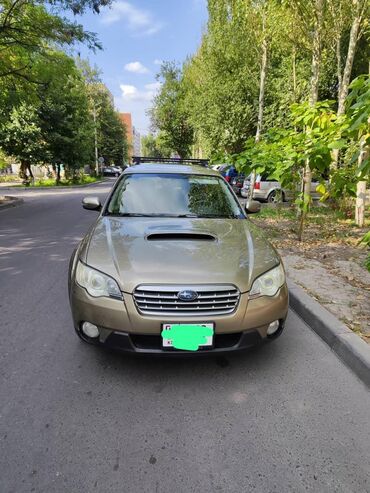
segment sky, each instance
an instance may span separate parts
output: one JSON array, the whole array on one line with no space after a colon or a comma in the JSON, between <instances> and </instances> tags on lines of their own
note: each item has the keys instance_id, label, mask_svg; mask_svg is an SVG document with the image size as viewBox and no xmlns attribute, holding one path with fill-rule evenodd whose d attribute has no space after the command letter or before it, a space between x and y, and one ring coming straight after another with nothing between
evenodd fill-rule
<instances>
[{"instance_id":1,"label":"sky","mask_svg":"<svg viewBox=\"0 0 370 493\"><path fill-rule=\"evenodd\" d=\"M96 64L102 72L102 79L113 95L117 110L131 113L134 125L141 134L148 134L150 127L150 122L146 112L151 105L151 101L159 87L156 77L162 61L176 61L182 63L187 57L195 52L200 43L201 35L205 28L207 20L206 0L115 0L111 6L102 9L99 15L89 12L75 19L82 24L85 30L96 33L104 49L95 54L84 47L79 47L78 50L83 58L88 58L91 65Z\"/></svg>"}]
</instances>

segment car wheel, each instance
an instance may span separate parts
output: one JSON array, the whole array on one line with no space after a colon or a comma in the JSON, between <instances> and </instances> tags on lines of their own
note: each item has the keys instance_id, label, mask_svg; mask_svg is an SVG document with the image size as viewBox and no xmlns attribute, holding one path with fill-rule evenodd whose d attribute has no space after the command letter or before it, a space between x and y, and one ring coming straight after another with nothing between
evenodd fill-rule
<instances>
[{"instance_id":1,"label":"car wheel","mask_svg":"<svg viewBox=\"0 0 370 493\"><path fill-rule=\"evenodd\" d=\"M280 196L279 198L280 193L279 193L275 190L268 195L267 202L270 203L276 203L280 202ZM285 193L281 192L281 201L284 202L284 194Z\"/></svg>"}]
</instances>

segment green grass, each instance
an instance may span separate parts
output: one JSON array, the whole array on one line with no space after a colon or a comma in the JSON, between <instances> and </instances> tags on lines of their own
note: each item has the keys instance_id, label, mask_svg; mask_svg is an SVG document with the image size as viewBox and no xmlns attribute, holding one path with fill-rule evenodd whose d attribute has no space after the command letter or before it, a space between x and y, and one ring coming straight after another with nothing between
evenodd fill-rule
<instances>
[{"instance_id":1,"label":"green grass","mask_svg":"<svg viewBox=\"0 0 370 493\"><path fill-rule=\"evenodd\" d=\"M8 183L17 182L19 181L19 177L16 175L0 175L0 183Z\"/></svg>"},{"instance_id":2,"label":"green grass","mask_svg":"<svg viewBox=\"0 0 370 493\"><path fill-rule=\"evenodd\" d=\"M30 188L45 187L69 186L81 185L99 182L100 178L93 177L91 176L85 175L80 177L76 180L64 180L60 181L59 185L57 185L55 179L41 179L37 180L32 184L29 185ZM24 187L24 185L15 185L19 187Z\"/></svg>"},{"instance_id":3,"label":"green grass","mask_svg":"<svg viewBox=\"0 0 370 493\"><path fill-rule=\"evenodd\" d=\"M311 207L308 217L308 222L315 225L323 226L333 222L354 226L354 219L346 214L346 212L339 210L335 210L329 207L316 207ZM274 207L264 206L258 216L258 218L264 219L281 220L290 220L295 221L297 220L296 211L291 207ZM367 208L366 217L369 213L369 208ZM350 212L353 214L354 210ZM366 222L368 222L367 218Z\"/></svg>"},{"instance_id":4,"label":"green grass","mask_svg":"<svg viewBox=\"0 0 370 493\"><path fill-rule=\"evenodd\" d=\"M296 215L294 210L290 207L276 207L264 206L261 210L256 217L263 219L286 219L291 220L295 219Z\"/></svg>"}]
</instances>

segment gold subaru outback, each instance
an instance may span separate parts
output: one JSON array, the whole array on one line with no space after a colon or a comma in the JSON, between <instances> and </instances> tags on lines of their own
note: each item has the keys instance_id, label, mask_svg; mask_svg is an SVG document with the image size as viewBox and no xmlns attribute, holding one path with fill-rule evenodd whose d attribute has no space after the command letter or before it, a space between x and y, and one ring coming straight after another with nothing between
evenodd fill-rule
<instances>
[{"instance_id":1,"label":"gold subaru outback","mask_svg":"<svg viewBox=\"0 0 370 493\"><path fill-rule=\"evenodd\" d=\"M259 212L260 203L250 201L243 210L231 188L218 172L205 167L186 164L148 164L131 166L118 178L103 207L96 196L83 199L83 208L100 212L96 222L72 255L69 274L69 294L75 329L80 338L86 342L137 353L162 354L201 354L240 350L277 337L283 330L288 308L288 292L283 265L278 254L259 230L248 218L249 213Z\"/></svg>"}]
</instances>

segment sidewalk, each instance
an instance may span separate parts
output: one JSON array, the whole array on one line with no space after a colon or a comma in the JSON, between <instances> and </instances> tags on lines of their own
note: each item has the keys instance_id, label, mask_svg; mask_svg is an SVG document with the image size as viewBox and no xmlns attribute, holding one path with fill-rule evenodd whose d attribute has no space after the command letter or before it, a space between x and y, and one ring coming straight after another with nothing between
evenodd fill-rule
<instances>
[{"instance_id":1,"label":"sidewalk","mask_svg":"<svg viewBox=\"0 0 370 493\"><path fill-rule=\"evenodd\" d=\"M302 255L296 254L291 254L281 251L288 278L300 286L310 295L354 332L359 334L364 340L370 343L370 273L363 268L355 261L351 259L345 260L337 259L334 252L324 259L308 259Z\"/></svg>"},{"instance_id":2,"label":"sidewalk","mask_svg":"<svg viewBox=\"0 0 370 493\"><path fill-rule=\"evenodd\" d=\"M278 250L282 257L287 273L288 278L301 287L310 295L355 333L361 336L363 340L370 343L370 274L364 266L367 251L358 246L358 242L365 233L366 228L358 229L350 220L334 218L328 210L328 216L318 214L306 228L303 241L298 243L295 232L296 222L294 213L288 210L274 213L270 208L251 218L252 221L263 229L266 236Z\"/></svg>"}]
</instances>

